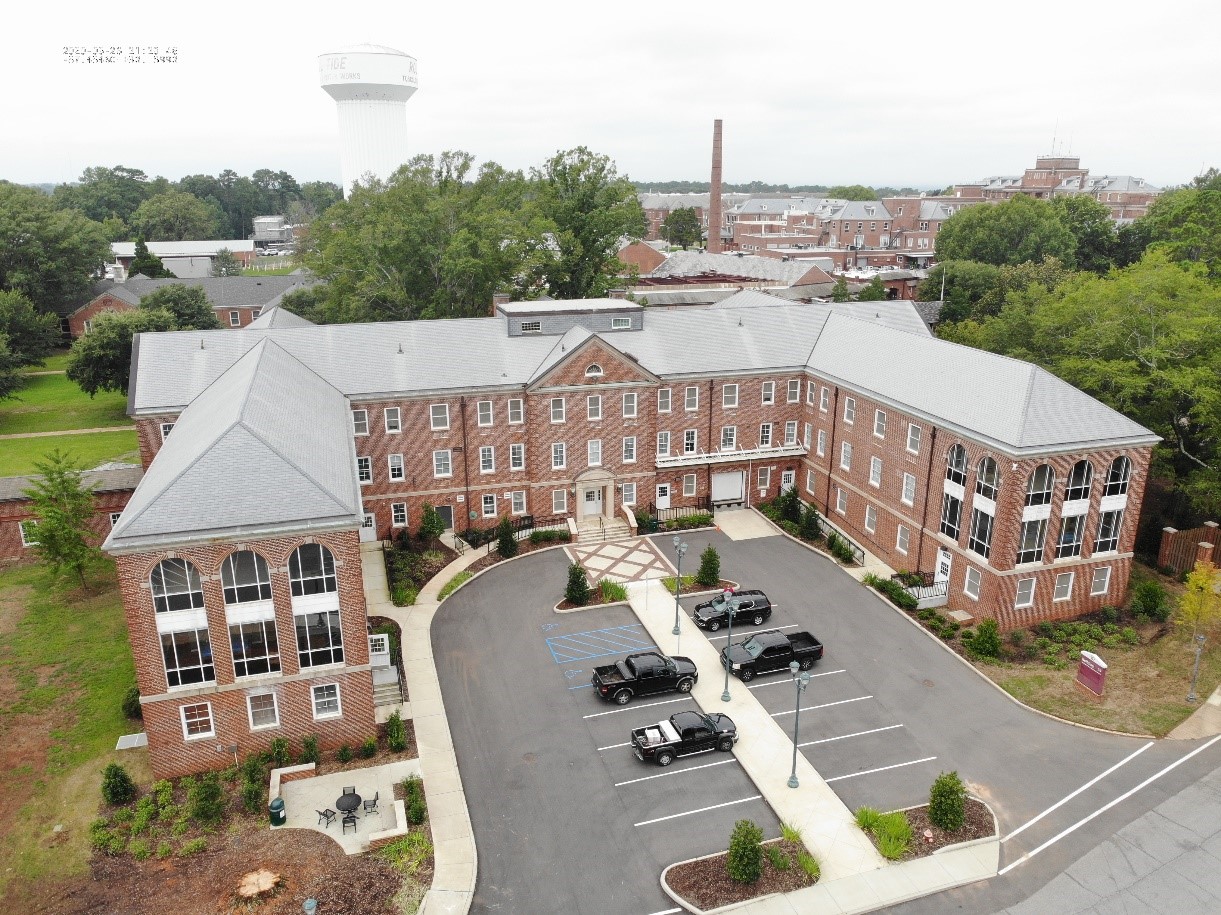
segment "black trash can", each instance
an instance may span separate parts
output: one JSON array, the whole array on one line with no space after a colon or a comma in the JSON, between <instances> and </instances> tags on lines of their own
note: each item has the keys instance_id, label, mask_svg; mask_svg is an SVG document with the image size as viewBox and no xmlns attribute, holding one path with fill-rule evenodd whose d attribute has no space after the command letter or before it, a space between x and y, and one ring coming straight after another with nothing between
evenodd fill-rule
<instances>
[{"instance_id":1,"label":"black trash can","mask_svg":"<svg viewBox=\"0 0 1221 915\"><path fill-rule=\"evenodd\" d=\"M283 826L286 822L285 804L282 798L275 798L270 803L268 809L270 825L275 826Z\"/></svg>"}]
</instances>

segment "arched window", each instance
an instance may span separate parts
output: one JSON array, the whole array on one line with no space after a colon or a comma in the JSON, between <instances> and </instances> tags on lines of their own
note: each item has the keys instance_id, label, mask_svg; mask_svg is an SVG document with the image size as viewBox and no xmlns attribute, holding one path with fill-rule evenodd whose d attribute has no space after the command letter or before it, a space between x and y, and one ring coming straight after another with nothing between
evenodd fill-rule
<instances>
[{"instance_id":1,"label":"arched window","mask_svg":"<svg viewBox=\"0 0 1221 915\"><path fill-rule=\"evenodd\" d=\"M597 362L589 365L585 371L585 377L601 377L604 373L602 368Z\"/></svg>"},{"instance_id":2,"label":"arched window","mask_svg":"<svg viewBox=\"0 0 1221 915\"><path fill-rule=\"evenodd\" d=\"M1065 501L1076 501L1090 498L1093 472L1091 464L1086 460L1081 460L1076 463L1072 469L1066 483Z\"/></svg>"},{"instance_id":3,"label":"arched window","mask_svg":"<svg viewBox=\"0 0 1221 915\"><path fill-rule=\"evenodd\" d=\"M295 550L291 556L289 565L292 596L297 597L324 593L335 592L337 588L333 555L328 549L320 544L304 544Z\"/></svg>"},{"instance_id":4,"label":"arched window","mask_svg":"<svg viewBox=\"0 0 1221 915\"><path fill-rule=\"evenodd\" d=\"M1055 474L1050 465L1044 464L1036 468L1028 481L1025 506L1034 506L1047 504L1051 502L1055 481Z\"/></svg>"},{"instance_id":5,"label":"arched window","mask_svg":"<svg viewBox=\"0 0 1221 915\"><path fill-rule=\"evenodd\" d=\"M248 550L232 553L221 566L224 599L226 606L230 605L271 599L271 587L267 562L257 553Z\"/></svg>"},{"instance_id":6,"label":"arched window","mask_svg":"<svg viewBox=\"0 0 1221 915\"><path fill-rule=\"evenodd\" d=\"M1131 464L1128 458L1122 456L1115 459L1110 465L1103 496L1123 495L1127 493L1131 472Z\"/></svg>"},{"instance_id":7,"label":"arched window","mask_svg":"<svg viewBox=\"0 0 1221 915\"><path fill-rule=\"evenodd\" d=\"M997 498L999 486L999 476L996 463L991 457L983 457L977 467L976 493L993 501Z\"/></svg>"},{"instance_id":8,"label":"arched window","mask_svg":"<svg viewBox=\"0 0 1221 915\"><path fill-rule=\"evenodd\" d=\"M946 479L963 486L966 479L967 457L965 448L961 445L954 445L947 454L947 464Z\"/></svg>"},{"instance_id":9,"label":"arched window","mask_svg":"<svg viewBox=\"0 0 1221 915\"><path fill-rule=\"evenodd\" d=\"M204 605L202 587L198 572L193 564L186 560L178 558L164 559L155 567L151 575L151 585L156 613L193 609L201 609Z\"/></svg>"}]
</instances>

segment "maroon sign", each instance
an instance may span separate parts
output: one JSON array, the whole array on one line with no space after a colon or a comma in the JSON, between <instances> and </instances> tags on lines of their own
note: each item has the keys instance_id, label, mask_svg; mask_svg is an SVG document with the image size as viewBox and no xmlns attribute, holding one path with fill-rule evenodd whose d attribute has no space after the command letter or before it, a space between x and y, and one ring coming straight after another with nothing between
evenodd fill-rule
<instances>
[{"instance_id":1,"label":"maroon sign","mask_svg":"<svg viewBox=\"0 0 1221 915\"><path fill-rule=\"evenodd\" d=\"M1102 696L1104 689L1107 665L1098 655L1087 651L1082 651L1076 681L1081 685L1096 695Z\"/></svg>"}]
</instances>

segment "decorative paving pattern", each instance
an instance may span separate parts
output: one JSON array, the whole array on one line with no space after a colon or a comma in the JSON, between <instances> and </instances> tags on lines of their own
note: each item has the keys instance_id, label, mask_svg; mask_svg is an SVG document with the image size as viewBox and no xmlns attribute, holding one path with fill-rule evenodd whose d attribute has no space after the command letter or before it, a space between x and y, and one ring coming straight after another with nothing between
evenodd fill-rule
<instances>
[{"instance_id":1,"label":"decorative paving pattern","mask_svg":"<svg viewBox=\"0 0 1221 915\"><path fill-rule=\"evenodd\" d=\"M606 542L597 544L568 546L566 551L572 560L579 563L587 570L592 581L608 578L618 582L632 582L673 576L676 572L669 560L647 538Z\"/></svg>"}]
</instances>

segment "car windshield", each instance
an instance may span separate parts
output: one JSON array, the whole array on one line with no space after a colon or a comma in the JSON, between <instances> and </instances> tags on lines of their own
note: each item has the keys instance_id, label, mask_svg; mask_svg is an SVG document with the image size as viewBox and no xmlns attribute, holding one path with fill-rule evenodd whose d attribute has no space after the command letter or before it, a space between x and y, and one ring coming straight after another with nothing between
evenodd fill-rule
<instances>
[{"instance_id":1,"label":"car windshield","mask_svg":"<svg viewBox=\"0 0 1221 915\"><path fill-rule=\"evenodd\" d=\"M741 647L748 653L751 658L758 658L765 648L756 639L752 638L741 644Z\"/></svg>"}]
</instances>

